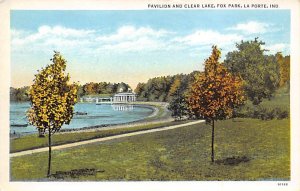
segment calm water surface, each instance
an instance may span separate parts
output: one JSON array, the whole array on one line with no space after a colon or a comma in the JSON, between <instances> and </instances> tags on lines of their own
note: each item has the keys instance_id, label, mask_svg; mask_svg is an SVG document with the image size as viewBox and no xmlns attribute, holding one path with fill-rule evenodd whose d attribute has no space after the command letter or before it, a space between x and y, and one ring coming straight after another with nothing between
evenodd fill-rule
<instances>
[{"instance_id":1,"label":"calm water surface","mask_svg":"<svg viewBox=\"0 0 300 191\"><path fill-rule=\"evenodd\" d=\"M99 125L118 124L131 122L143 119L152 114L152 109L147 107L136 106L130 105L117 105L115 104L111 105L109 104L97 105L94 103L79 103L75 105L75 112L80 112L87 113L87 115L74 115L73 119L69 125L64 125L61 129L75 129L93 126ZM24 124L28 123L26 116L26 112L30 106L29 102L25 102L21 103L10 103L10 124ZM29 125L26 127L18 127L10 126L10 133L22 134L29 133L38 132L34 126Z\"/></svg>"}]
</instances>

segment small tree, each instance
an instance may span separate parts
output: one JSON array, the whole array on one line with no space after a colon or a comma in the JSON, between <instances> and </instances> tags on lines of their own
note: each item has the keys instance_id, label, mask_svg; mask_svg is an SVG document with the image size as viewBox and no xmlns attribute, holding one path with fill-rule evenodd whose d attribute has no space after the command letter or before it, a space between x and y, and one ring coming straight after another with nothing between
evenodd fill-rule
<instances>
[{"instance_id":1,"label":"small tree","mask_svg":"<svg viewBox=\"0 0 300 191\"><path fill-rule=\"evenodd\" d=\"M169 93L169 97L171 98L170 104L169 104L168 108L171 112L172 117L174 117L176 121L177 120L180 120L185 116L187 115L187 105L183 91L181 87L181 83L179 78L176 78L171 86Z\"/></svg>"},{"instance_id":2,"label":"small tree","mask_svg":"<svg viewBox=\"0 0 300 191\"><path fill-rule=\"evenodd\" d=\"M59 52L55 52L51 60L53 63L47 66L36 74L33 85L30 88L29 92L29 96L31 103L31 107L27 112L29 123L37 127L40 133L43 132L43 133L48 132L48 142L49 150L48 163L48 167L47 176L49 177L51 174L51 137L55 132L59 131L63 124L69 124L73 116L74 106L76 102L77 98L77 84L69 84L69 80L70 78L68 74L65 74L66 64L66 60L61 56Z\"/></svg>"},{"instance_id":3,"label":"small tree","mask_svg":"<svg viewBox=\"0 0 300 191\"><path fill-rule=\"evenodd\" d=\"M212 126L211 156L211 161L214 162L214 129L216 120L221 120L229 118L233 115L234 108L244 103L244 97L242 87L242 82L240 78L232 75L229 73L222 63L218 63L221 55L220 49L219 51L216 46L213 46L212 54L205 62L205 71L195 76L195 80L192 85L188 97L188 103L190 111L194 113L195 116L202 117Z\"/></svg>"}]
</instances>

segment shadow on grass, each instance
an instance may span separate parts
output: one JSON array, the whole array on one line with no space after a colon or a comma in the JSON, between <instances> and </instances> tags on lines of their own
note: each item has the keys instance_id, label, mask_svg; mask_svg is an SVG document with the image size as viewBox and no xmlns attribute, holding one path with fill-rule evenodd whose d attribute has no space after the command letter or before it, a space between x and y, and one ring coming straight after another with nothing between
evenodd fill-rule
<instances>
[{"instance_id":1,"label":"shadow on grass","mask_svg":"<svg viewBox=\"0 0 300 191\"><path fill-rule=\"evenodd\" d=\"M221 164L223 165L227 165L234 166L238 165L243 162L245 163L250 161L250 159L248 157L244 156L243 157L237 156L238 157L232 156L234 157L225 158L227 159L216 160L215 163L221 165Z\"/></svg>"},{"instance_id":2,"label":"shadow on grass","mask_svg":"<svg viewBox=\"0 0 300 191\"><path fill-rule=\"evenodd\" d=\"M101 173L105 172L105 170L101 170L84 168L85 169L75 169L68 171L56 171L56 173L50 176L56 179L62 179L62 180L66 178L79 178L81 176L90 176L97 175L95 174L99 172Z\"/></svg>"}]
</instances>

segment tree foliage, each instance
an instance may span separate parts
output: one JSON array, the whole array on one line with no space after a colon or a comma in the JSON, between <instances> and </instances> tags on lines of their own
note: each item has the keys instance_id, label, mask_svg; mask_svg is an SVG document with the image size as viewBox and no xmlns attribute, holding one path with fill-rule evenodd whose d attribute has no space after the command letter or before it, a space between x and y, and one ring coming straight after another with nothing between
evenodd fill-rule
<instances>
[{"instance_id":1,"label":"tree foliage","mask_svg":"<svg viewBox=\"0 0 300 191\"><path fill-rule=\"evenodd\" d=\"M287 84L288 85L289 85L290 75L290 56L287 56L283 57L282 53L278 52L275 56L276 56L276 61L277 61L279 65L280 79L279 86L281 87Z\"/></svg>"},{"instance_id":2,"label":"tree foliage","mask_svg":"<svg viewBox=\"0 0 300 191\"><path fill-rule=\"evenodd\" d=\"M28 93L29 87L30 86L23 86L25 87L17 88L10 87L10 101L21 102L25 101L29 101Z\"/></svg>"},{"instance_id":3,"label":"tree foliage","mask_svg":"<svg viewBox=\"0 0 300 191\"><path fill-rule=\"evenodd\" d=\"M51 135L60 130L63 124L69 124L73 116L74 106L77 100L77 86L75 83L71 84L69 82L70 78L68 74L65 74L66 64L66 60L61 56L59 52L55 52L51 61L54 63L48 65L36 74L32 85L29 90L29 96L31 104L31 108L27 111L29 123L37 127L39 132L43 132L48 131L49 143L49 155L48 172L48 176L50 175L51 153Z\"/></svg>"},{"instance_id":4,"label":"tree foliage","mask_svg":"<svg viewBox=\"0 0 300 191\"><path fill-rule=\"evenodd\" d=\"M250 100L256 105L262 102L263 98L270 98L274 95L275 91L278 87L279 81L279 69L278 65L276 61L272 55L268 56L263 53L267 50L262 49L262 45L266 43L259 41L256 37L254 41L242 41L236 44L237 50L227 53L224 63L227 68L232 74L236 76L240 76L244 81L244 90L249 100Z\"/></svg>"},{"instance_id":5,"label":"tree foliage","mask_svg":"<svg viewBox=\"0 0 300 191\"><path fill-rule=\"evenodd\" d=\"M184 93L184 89L182 88L180 79L178 76L174 81L171 87L169 92L170 102L168 108L171 112L172 117L176 118L174 119L177 120L181 120L184 116L188 115L188 110L186 100Z\"/></svg>"},{"instance_id":6,"label":"tree foliage","mask_svg":"<svg viewBox=\"0 0 300 191\"><path fill-rule=\"evenodd\" d=\"M172 84L168 93L168 94L170 97L173 96L177 95L180 91L181 81L180 82L180 77L177 77Z\"/></svg>"},{"instance_id":7,"label":"tree foliage","mask_svg":"<svg viewBox=\"0 0 300 191\"><path fill-rule=\"evenodd\" d=\"M212 55L205 61L205 72L197 75L195 80L191 87L190 92L188 97L188 101L190 109L196 116L203 117L208 120L220 120L232 117L234 107L243 104L245 99L244 94L242 88L242 82L240 78L229 73L222 63L218 62L222 53L214 45L213 47Z\"/></svg>"},{"instance_id":8,"label":"tree foliage","mask_svg":"<svg viewBox=\"0 0 300 191\"><path fill-rule=\"evenodd\" d=\"M229 73L225 66L221 63L219 61L221 54L220 50L218 50L216 46L213 46L212 54L205 62L205 71L195 76L195 80L192 84L187 98L190 111L197 117L203 117L206 121L212 125L212 153L211 157L212 163L214 160L214 149L213 145L214 141L214 121L226 119L232 117L235 106L236 107L243 104L245 99L243 90L242 89L242 82L240 78Z\"/></svg>"},{"instance_id":9,"label":"tree foliage","mask_svg":"<svg viewBox=\"0 0 300 191\"><path fill-rule=\"evenodd\" d=\"M143 83L138 83L137 86L134 91L136 93L137 97L144 97L146 96L142 94L145 92L145 85L147 84Z\"/></svg>"},{"instance_id":10,"label":"tree foliage","mask_svg":"<svg viewBox=\"0 0 300 191\"><path fill-rule=\"evenodd\" d=\"M81 92L80 96L88 95L101 94L112 94L117 93L121 89L125 92L129 90L130 88L131 87L127 84L123 82L119 83L113 83L101 82L97 83L93 82L90 82L83 85L84 86L79 86L80 92Z\"/></svg>"},{"instance_id":11,"label":"tree foliage","mask_svg":"<svg viewBox=\"0 0 300 191\"><path fill-rule=\"evenodd\" d=\"M135 93L137 93L137 96L138 100L145 101L162 101L166 102L167 101L171 101L172 97L171 95L173 90L171 90L171 88L176 79L180 79L180 88L182 92L186 92L188 89L189 84L193 81L194 75L199 71L195 71L189 74L179 74L171 76L164 76L152 78L147 81L147 83L139 83L135 89Z\"/></svg>"}]
</instances>

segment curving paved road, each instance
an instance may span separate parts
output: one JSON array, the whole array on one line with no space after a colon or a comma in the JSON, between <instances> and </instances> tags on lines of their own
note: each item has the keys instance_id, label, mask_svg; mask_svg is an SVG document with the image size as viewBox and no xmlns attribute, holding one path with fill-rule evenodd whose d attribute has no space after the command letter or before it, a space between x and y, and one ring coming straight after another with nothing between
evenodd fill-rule
<instances>
[{"instance_id":1,"label":"curving paved road","mask_svg":"<svg viewBox=\"0 0 300 191\"><path fill-rule=\"evenodd\" d=\"M108 141L106 140L111 140L124 137L128 137L137 135L151 133L156 132L169 130L178 128L182 127L196 124L205 122L203 121L205 120L199 120L191 122L188 123L170 126L153 129L140 131L136 132L128 133L106 137L89 140L72 143L55 146L52 146L52 150L59 150L83 145L88 144L99 142ZM44 147L42 148L34 149L30 150L22 151L10 154L10 157L14 157L32 154L37 153L44 152L48 151L48 147Z\"/></svg>"}]
</instances>

